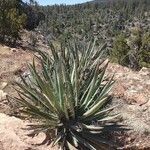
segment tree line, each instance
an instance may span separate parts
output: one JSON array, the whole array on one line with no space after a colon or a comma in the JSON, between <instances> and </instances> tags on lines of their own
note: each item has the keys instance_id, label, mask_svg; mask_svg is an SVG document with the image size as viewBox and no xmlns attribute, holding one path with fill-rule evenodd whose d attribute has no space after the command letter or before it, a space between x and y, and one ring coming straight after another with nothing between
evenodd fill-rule
<instances>
[{"instance_id":1,"label":"tree line","mask_svg":"<svg viewBox=\"0 0 150 150\"><path fill-rule=\"evenodd\" d=\"M111 60L132 68L135 69L141 68L143 66L150 66L148 59L150 57L149 53L150 49L149 44L150 34L150 28L149 26L150 22L149 17L150 19L150 1L148 0L96 0L82 4L72 5L63 5L43 6L39 6L39 8L45 15L45 20L41 22L38 28L43 34L46 37L51 40L56 40L61 42L74 37L78 37L82 41L89 41L93 38L97 37L97 43L98 47L101 43L107 42L107 54L111 59ZM126 45L124 48L124 44L120 44L120 40L117 40L121 37L126 44ZM133 32L138 32L134 35L133 37ZM124 50L125 47L128 49Z\"/></svg>"},{"instance_id":2,"label":"tree line","mask_svg":"<svg viewBox=\"0 0 150 150\"><path fill-rule=\"evenodd\" d=\"M20 0L1 0L0 7L0 42L9 42L14 44L20 36L20 31L24 28L30 30L34 30L37 26L37 30L41 32L44 36L45 41L49 40L53 40L61 43L65 43L69 39L73 38L77 38L83 42L88 42L96 38L97 40L96 45L99 46L103 43L107 43L107 47L106 56L110 58L114 62L116 62L122 65L130 67L136 70L144 66L146 67L150 67L150 61L149 63L150 53L150 25L150 1L148 0L96 0L89 2L81 4L73 5L66 5L40 6L36 1L32 0L28 3L24 3ZM37 37L33 37L34 39Z\"/></svg>"}]
</instances>

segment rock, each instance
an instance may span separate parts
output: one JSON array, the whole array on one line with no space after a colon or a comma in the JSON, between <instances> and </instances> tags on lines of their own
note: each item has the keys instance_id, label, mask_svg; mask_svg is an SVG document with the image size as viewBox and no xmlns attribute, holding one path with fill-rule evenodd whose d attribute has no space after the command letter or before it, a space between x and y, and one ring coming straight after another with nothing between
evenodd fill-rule
<instances>
[{"instance_id":1,"label":"rock","mask_svg":"<svg viewBox=\"0 0 150 150\"><path fill-rule=\"evenodd\" d=\"M16 53L14 52L18 52L18 49L16 48L11 48L11 52Z\"/></svg>"},{"instance_id":2,"label":"rock","mask_svg":"<svg viewBox=\"0 0 150 150\"><path fill-rule=\"evenodd\" d=\"M103 68L109 61L107 58L99 67L99 68Z\"/></svg>"},{"instance_id":3,"label":"rock","mask_svg":"<svg viewBox=\"0 0 150 150\"><path fill-rule=\"evenodd\" d=\"M119 98L124 97L124 92L125 94L126 88L124 87L125 86L120 83L119 83L115 85L112 91L112 93L115 97Z\"/></svg>"},{"instance_id":4,"label":"rock","mask_svg":"<svg viewBox=\"0 0 150 150\"><path fill-rule=\"evenodd\" d=\"M24 79L25 79L27 83L31 83L32 79L33 80L30 72L28 71L23 71L25 72L21 72L23 73L21 74ZM21 83L22 81L20 77L16 78L16 81Z\"/></svg>"},{"instance_id":5,"label":"rock","mask_svg":"<svg viewBox=\"0 0 150 150\"><path fill-rule=\"evenodd\" d=\"M0 90L0 101L4 99L6 99L7 93L6 93L2 90Z\"/></svg>"},{"instance_id":6,"label":"rock","mask_svg":"<svg viewBox=\"0 0 150 150\"><path fill-rule=\"evenodd\" d=\"M7 82L2 82L0 88L0 89L4 89L8 84Z\"/></svg>"},{"instance_id":7,"label":"rock","mask_svg":"<svg viewBox=\"0 0 150 150\"><path fill-rule=\"evenodd\" d=\"M146 104L150 99L150 93L149 95L150 87L150 69L148 68L143 67L139 72L132 71L132 70L126 67L121 66L117 64L111 63L110 63L108 67L107 72L109 74L113 74L115 71L115 76L114 78L116 82L113 89L111 94L115 96L114 97L123 99L130 104L137 104L140 106Z\"/></svg>"},{"instance_id":8,"label":"rock","mask_svg":"<svg viewBox=\"0 0 150 150\"><path fill-rule=\"evenodd\" d=\"M19 128L19 126L22 126L22 121L14 117L8 117L8 116L4 114L0 114L0 138L1 136L0 142L2 143L4 150L14 150L12 149L17 150L22 149L22 150L26 148L27 147L28 147L25 143L24 144L20 138L19 138L15 132L16 129L16 132Z\"/></svg>"},{"instance_id":9,"label":"rock","mask_svg":"<svg viewBox=\"0 0 150 150\"><path fill-rule=\"evenodd\" d=\"M51 145L40 145L44 139L45 137L46 136L42 133L37 136L33 138L32 137L28 137L27 134L29 134L29 132L28 130L24 130L28 127L26 126L30 123L24 121L20 119L15 117L11 117L2 113L0 113L0 150L25 150L29 149L36 150L55 150L59 149L57 147L51 148ZM1 149L2 148L4 149Z\"/></svg>"},{"instance_id":10,"label":"rock","mask_svg":"<svg viewBox=\"0 0 150 150\"><path fill-rule=\"evenodd\" d=\"M140 74L145 76L148 75L150 76L150 69L145 67L143 67L139 72Z\"/></svg>"},{"instance_id":11,"label":"rock","mask_svg":"<svg viewBox=\"0 0 150 150\"><path fill-rule=\"evenodd\" d=\"M131 93L133 94L129 93L125 93L125 96L127 101L133 103L131 104L136 103L140 106L147 103L148 102L148 98L142 93Z\"/></svg>"},{"instance_id":12,"label":"rock","mask_svg":"<svg viewBox=\"0 0 150 150\"><path fill-rule=\"evenodd\" d=\"M4 150L2 143L0 141L0 150Z\"/></svg>"},{"instance_id":13,"label":"rock","mask_svg":"<svg viewBox=\"0 0 150 150\"><path fill-rule=\"evenodd\" d=\"M21 68L17 69L14 71L14 75L17 75L15 76L20 75L23 73L23 69L19 69Z\"/></svg>"}]
</instances>

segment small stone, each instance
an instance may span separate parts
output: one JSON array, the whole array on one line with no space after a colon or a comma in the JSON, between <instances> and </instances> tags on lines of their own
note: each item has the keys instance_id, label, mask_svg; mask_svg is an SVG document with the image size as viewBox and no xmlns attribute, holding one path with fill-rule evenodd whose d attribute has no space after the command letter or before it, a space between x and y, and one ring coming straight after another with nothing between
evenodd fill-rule
<instances>
[{"instance_id":1,"label":"small stone","mask_svg":"<svg viewBox=\"0 0 150 150\"><path fill-rule=\"evenodd\" d=\"M150 75L150 69L145 67L144 67L138 72L142 75L145 76Z\"/></svg>"},{"instance_id":2,"label":"small stone","mask_svg":"<svg viewBox=\"0 0 150 150\"><path fill-rule=\"evenodd\" d=\"M148 110L148 106L147 106L143 108L142 109L143 113L144 112Z\"/></svg>"},{"instance_id":3,"label":"small stone","mask_svg":"<svg viewBox=\"0 0 150 150\"><path fill-rule=\"evenodd\" d=\"M16 48L12 48L11 51L12 52L14 53L18 51Z\"/></svg>"},{"instance_id":4,"label":"small stone","mask_svg":"<svg viewBox=\"0 0 150 150\"><path fill-rule=\"evenodd\" d=\"M125 85L119 84L117 84L112 91L115 97L120 97L118 98L124 97L124 92L125 94L126 88L123 86Z\"/></svg>"},{"instance_id":5,"label":"small stone","mask_svg":"<svg viewBox=\"0 0 150 150\"><path fill-rule=\"evenodd\" d=\"M6 82L2 82L1 87L1 89L3 89L9 84Z\"/></svg>"},{"instance_id":6,"label":"small stone","mask_svg":"<svg viewBox=\"0 0 150 150\"><path fill-rule=\"evenodd\" d=\"M140 106L148 102L148 100L144 94L140 93L136 95L136 101Z\"/></svg>"},{"instance_id":7,"label":"small stone","mask_svg":"<svg viewBox=\"0 0 150 150\"><path fill-rule=\"evenodd\" d=\"M6 99L7 93L6 93L2 90L0 90L0 100L5 99Z\"/></svg>"},{"instance_id":8,"label":"small stone","mask_svg":"<svg viewBox=\"0 0 150 150\"><path fill-rule=\"evenodd\" d=\"M132 140L130 136L128 139L127 137L127 141L130 142Z\"/></svg>"},{"instance_id":9,"label":"small stone","mask_svg":"<svg viewBox=\"0 0 150 150\"><path fill-rule=\"evenodd\" d=\"M139 147L141 145L138 143L137 142L136 147Z\"/></svg>"},{"instance_id":10,"label":"small stone","mask_svg":"<svg viewBox=\"0 0 150 150\"><path fill-rule=\"evenodd\" d=\"M136 103L140 106L141 106L148 102L148 98L142 93L138 93L134 92L136 93L132 92L127 92L129 93L125 93L125 96L127 100L128 101L132 103Z\"/></svg>"}]
</instances>

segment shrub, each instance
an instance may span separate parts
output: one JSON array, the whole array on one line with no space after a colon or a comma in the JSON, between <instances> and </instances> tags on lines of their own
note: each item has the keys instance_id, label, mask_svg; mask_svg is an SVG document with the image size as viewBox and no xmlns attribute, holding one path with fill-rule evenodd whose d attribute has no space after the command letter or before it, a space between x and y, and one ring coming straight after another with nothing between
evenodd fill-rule
<instances>
[{"instance_id":1,"label":"shrub","mask_svg":"<svg viewBox=\"0 0 150 150\"><path fill-rule=\"evenodd\" d=\"M111 115L109 114L113 108L105 108L106 104L110 101L108 94L111 89L114 82L112 78L109 80L105 75L105 71L107 67L107 64L103 65L102 57L103 55L103 48L106 46L103 46L97 51L94 50L95 41L91 43L87 47L74 41L61 46L61 50L57 51L51 43L51 54L46 52L38 51L39 55L37 57L41 64L42 71L38 72L34 62L29 65L31 76L28 82L22 77L22 83L16 83L18 86L17 90L20 98L14 98L21 103L22 107L22 115L25 114L33 119L34 123L30 125L30 129L35 130L31 133L35 135L41 132L43 132L47 135L46 140L50 137L53 141L54 146L57 142L61 148L65 150L70 149L83 149L96 150L113 148L114 146L110 141L105 139L103 135L105 131L112 131L119 128L113 124L113 120L119 115ZM50 134L55 132L55 137Z\"/></svg>"},{"instance_id":2,"label":"shrub","mask_svg":"<svg viewBox=\"0 0 150 150\"><path fill-rule=\"evenodd\" d=\"M150 58L150 32L148 32L144 34L142 40L142 44L139 56L140 58L139 57L139 62L142 67L146 67L150 68L150 60L149 62Z\"/></svg>"},{"instance_id":3,"label":"shrub","mask_svg":"<svg viewBox=\"0 0 150 150\"><path fill-rule=\"evenodd\" d=\"M38 41L36 33L32 32L31 32L29 37L31 46L34 47L36 46Z\"/></svg>"},{"instance_id":4,"label":"shrub","mask_svg":"<svg viewBox=\"0 0 150 150\"><path fill-rule=\"evenodd\" d=\"M128 66L129 64L129 59L128 54L130 50L130 48L127 44L127 42L124 35L120 35L117 37L116 38L113 45L113 49L112 49L110 57L112 61L121 64L119 65L123 65Z\"/></svg>"},{"instance_id":5,"label":"shrub","mask_svg":"<svg viewBox=\"0 0 150 150\"><path fill-rule=\"evenodd\" d=\"M23 27L25 25L26 19L26 15L22 12L21 7L21 0L2 0L0 4L0 38L1 42L8 42L12 44L15 44L16 40L20 39L19 38L19 32Z\"/></svg>"},{"instance_id":6,"label":"shrub","mask_svg":"<svg viewBox=\"0 0 150 150\"><path fill-rule=\"evenodd\" d=\"M110 57L113 62L116 62L120 64L121 65L129 67L135 70L139 70L142 67L150 67L149 58L150 60L150 36L149 32L143 33L142 32L140 29L136 28L136 29L132 30L130 37L127 39L125 36L121 35L120 35L115 39L113 47L111 52Z\"/></svg>"}]
</instances>

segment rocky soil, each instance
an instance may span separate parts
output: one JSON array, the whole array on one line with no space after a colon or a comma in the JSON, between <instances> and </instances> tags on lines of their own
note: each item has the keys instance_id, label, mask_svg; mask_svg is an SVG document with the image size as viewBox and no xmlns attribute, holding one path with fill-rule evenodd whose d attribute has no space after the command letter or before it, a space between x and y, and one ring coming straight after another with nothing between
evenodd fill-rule
<instances>
[{"instance_id":1,"label":"rocky soil","mask_svg":"<svg viewBox=\"0 0 150 150\"><path fill-rule=\"evenodd\" d=\"M51 149L55 150L58 148L51 148L51 145L47 146L45 143L45 145L41 145L42 142L45 137L45 135L41 133L37 137L33 138L26 135L30 133L28 132L30 131L26 130L28 123L27 121L22 121L22 120L15 117L7 116L6 114L0 113L0 146L0 150L51 150Z\"/></svg>"},{"instance_id":2,"label":"rocky soil","mask_svg":"<svg viewBox=\"0 0 150 150\"><path fill-rule=\"evenodd\" d=\"M111 74L115 73L115 77L116 82L111 92L111 94L114 98L111 105L119 105L114 110L115 113L120 113L122 118L121 122L126 125L131 129L126 135L126 139L123 140L126 142L124 148L137 150L140 149L150 149L150 69L146 68L143 68L138 72L133 71L128 68L120 66L121 65L115 64L109 64L107 72Z\"/></svg>"},{"instance_id":3,"label":"rocky soil","mask_svg":"<svg viewBox=\"0 0 150 150\"><path fill-rule=\"evenodd\" d=\"M123 138L124 142L121 149L135 150L150 149L150 69L142 68L139 72L135 72L125 67L115 64L109 64L107 71L110 75L111 74L115 73L115 78L116 82L112 90L111 95L114 97L111 105L118 105L113 112L121 113L121 122L129 127L131 130L119 138ZM7 95L14 95L16 94L13 89L12 81L17 80L19 74L23 74L27 72L27 63L31 62L33 57L33 53L27 50L17 49L12 49L8 47L4 46L0 46L0 150L45 150L50 149L51 146L44 145L40 145L45 136L42 133L38 136L32 139L32 138L27 136L29 130L24 130L27 126L28 122L15 117L11 116L14 111L15 107L14 103L10 102L6 99ZM52 149L57 149L56 147Z\"/></svg>"}]
</instances>

